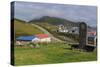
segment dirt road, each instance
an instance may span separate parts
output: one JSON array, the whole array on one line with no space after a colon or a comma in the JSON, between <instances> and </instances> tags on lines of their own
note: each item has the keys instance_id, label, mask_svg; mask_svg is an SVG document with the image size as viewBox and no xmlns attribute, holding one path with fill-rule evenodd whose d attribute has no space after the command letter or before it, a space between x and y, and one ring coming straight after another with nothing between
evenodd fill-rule
<instances>
[{"instance_id":1,"label":"dirt road","mask_svg":"<svg viewBox=\"0 0 100 67\"><path fill-rule=\"evenodd\" d=\"M52 40L56 42L56 41L59 42L63 42L63 41L55 37L45 29L42 27L38 25L34 24L31 24L35 27L36 27L44 32L44 33L49 35L52 39Z\"/></svg>"}]
</instances>

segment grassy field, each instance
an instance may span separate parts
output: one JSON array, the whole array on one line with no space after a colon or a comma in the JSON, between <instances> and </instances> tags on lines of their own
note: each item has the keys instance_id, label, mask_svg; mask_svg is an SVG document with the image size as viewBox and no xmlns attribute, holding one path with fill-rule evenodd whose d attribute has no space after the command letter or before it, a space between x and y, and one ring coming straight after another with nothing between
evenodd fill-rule
<instances>
[{"instance_id":1,"label":"grassy field","mask_svg":"<svg viewBox=\"0 0 100 67\"><path fill-rule=\"evenodd\" d=\"M47 23L49 22L44 22L40 23L42 22L36 22L38 23L34 23L44 28L48 29L52 31L53 30L57 30L59 28L58 25L54 25Z\"/></svg>"},{"instance_id":2,"label":"grassy field","mask_svg":"<svg viewBox=\"0 0 100 67\"><path fill-rule=\"evenodd\" d=\"M96 51L92 52L85 52L77 50L71 50L67 48L69 48L71 47L66 44L62 43L50 43L46 46L45 47L43 43L40 47L41 48L33 48L22 46L24 47L19 46L15 46L15 65L25 65L40 64L44 64L59 63L74 62L89 61L93 61L97 59L97 56Z\"/></svg>"},{"instance_id":3,"label":"grassy field","mask_svg":"<svg viewBox=\"0 0 100 67\"><path fill-rule=\"evenodd\" d=\"M28 23L23 22L16 20L14 22L15 35L15 36L26 35L31 35L40 33L44 33L42 31Z\"/></svg>"}]
</instances>

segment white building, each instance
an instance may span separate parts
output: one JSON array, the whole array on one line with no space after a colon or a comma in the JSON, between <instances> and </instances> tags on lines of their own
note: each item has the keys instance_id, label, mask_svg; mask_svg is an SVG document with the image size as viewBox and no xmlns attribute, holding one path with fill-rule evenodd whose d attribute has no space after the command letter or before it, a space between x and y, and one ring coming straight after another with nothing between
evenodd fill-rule
<instances>
[{"instance_id":1,"label":"white building","mask_svg":"<svg viewBox=\"0 0 100 67\"><path fill-rule=\"evenodd\" d=\"M68 31L67 27L63 26L64 25L59 25L59 29L58 32L68 32Z\"/></svg>"},{"instance_id":2,"label":"white building","mask_svg":"<svg viewBox=\"0 0 100 67\"><path fill-rule=\"evenodd\" d=\"M40 42L51 42L51 37L47 34L38 34L34 35L39 38L38 39L37 41Z\"/></svg>"},{"instance_id":3,"label":"white building","mask_svg":"<svg viewBox=\"0 0 100 67\"><path fill-rule=\"evenodd\" d=\"M75 34L79 34L79 27L73 27L67 28L67 27L63 25L59 25L58 33L59 32L65 33L63 32L68 33Z\"/></svg>"},{"instance_id":4,"label":"white building","mask_svg":"<svg viewBox=\"0 0 100 67\"><path fill-rule=\"evenodd\" d=\"M79 27L74 27L70 28L68 32L74 34L79 34Z\"/></svg>"}]
</instances>

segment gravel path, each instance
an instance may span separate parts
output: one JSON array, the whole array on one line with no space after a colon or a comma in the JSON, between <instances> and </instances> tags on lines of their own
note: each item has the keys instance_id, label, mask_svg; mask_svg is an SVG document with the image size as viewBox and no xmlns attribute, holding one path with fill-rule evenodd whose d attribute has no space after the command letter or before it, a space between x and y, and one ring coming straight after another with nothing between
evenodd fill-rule
<instances>
[{"instance_id":1,"label":"gravel path","mask_svg":"<svg viewBox=\"0 0 100 67\"><path fill-rule=\"evenodd\" d=\"M47 34L51 37L53 41L61 42L63 41L55 37L45 29L42 27L38 25L34 24L31 24L35 27L36 27L41 30L46 34Z\"/></svg>"}]
</instances>

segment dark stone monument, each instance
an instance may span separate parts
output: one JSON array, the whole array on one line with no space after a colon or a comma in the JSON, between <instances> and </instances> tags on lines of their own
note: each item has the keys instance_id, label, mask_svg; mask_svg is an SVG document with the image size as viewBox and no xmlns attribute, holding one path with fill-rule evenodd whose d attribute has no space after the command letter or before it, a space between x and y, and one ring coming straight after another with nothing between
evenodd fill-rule
<instances>
[{"instance_id":1,"label":"dark stone monument","mask_svg":"<svg viewBox=\"0 0 100 67\"><path fill-rule=\"evenodd\" d=\"M75 44L68 44L71 45L71 49L74 49L72 48L77 49L82 49L86 51L90 52L94 50L96 46L89 45L87 42L88 41L87 36L87 24L83 22L82 21L79 25L79 44L75 43L77 44L73 43Z\"/></svg>"},{"instance_id":2,"label":"dark stone monument","mask_svg":"<svg viewBox=\"0 0 100 67\"><path fill-rule=\"evenodd\" d=\"M82 21L79 25L79 48L84 48L86 46L87 42L87 24L83 22Z\"/></svg>"}]
</instances>

